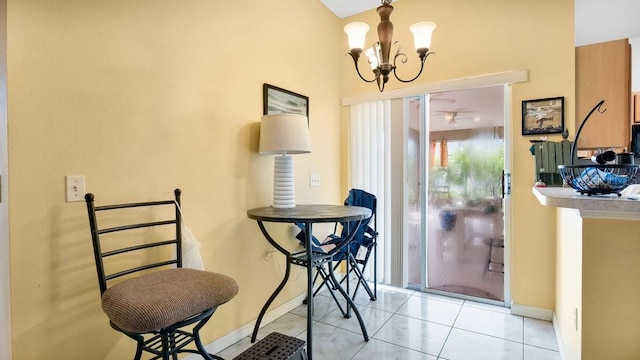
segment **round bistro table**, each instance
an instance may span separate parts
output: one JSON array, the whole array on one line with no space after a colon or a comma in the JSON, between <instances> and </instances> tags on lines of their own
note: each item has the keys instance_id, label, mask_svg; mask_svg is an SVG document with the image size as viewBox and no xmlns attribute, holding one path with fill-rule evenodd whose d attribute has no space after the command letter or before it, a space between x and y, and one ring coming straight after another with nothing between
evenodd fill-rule
<instances>
[{"instance_id":1,"label":"round bistro table","mask_svg":"<svg viewBox=\"0 0 640 360\"><path fill-rule=\"evenodd\" d=\"M313 307L313 267L326 262L331 262L332 254L329 255L312 251L311 243L312 233L312 227L314 223L357 222L342 246L346 246L352 239L360 223L372 215L371 210L363 207L338 205L297 205L292 208L274 208L270 206L251 209L247 211L248 218L257 221L259 227L267 241L279 251L287 257L287 266L284 278L262 308L253 331L251 342L255 342L262 319L268 308L288 281L291 263L305 264L307 269L307 349L308 359L311 360L313 355L312 333ZM304 224L306 258L297 262L294 255L280 245L268 232L264 226L264 222ZM359 322L365 341L369 339L363 320L355 304L347 293L339 284L333 273L333 267L330 263L329 273L338 290L346 300L348 305L353 309Z\"/></svg>"}]
</instances>

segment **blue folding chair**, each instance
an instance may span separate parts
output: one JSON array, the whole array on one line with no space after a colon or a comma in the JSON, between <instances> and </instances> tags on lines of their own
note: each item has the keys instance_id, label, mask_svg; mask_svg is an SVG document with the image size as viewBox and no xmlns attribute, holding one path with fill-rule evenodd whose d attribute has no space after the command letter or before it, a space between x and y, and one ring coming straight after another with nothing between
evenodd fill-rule
<instances>
[{"instance_id":1,"label":"blue folding chair","mask_svg":"<svg viewBox=\"0 0 640 360\"><path fill-rule=\"evenodd\" d=\"M359 206L369 208L372 213L371 217L362 221L359 226L357 222L340 223L342 228L340 235L337 234L338 224L334 227L334 232L323 242L312 236L312 251L326 252L322 246L338 244L349 234L349 230L358 225L356 232L352 241L333 256L334 270L345 260L347 271L339 283L343 283L352 273L356 275L357 283L351 299L354 299L361 285L368 294L371 301L375 301L377 297L377 257L376 244L378 236L376 218L377 199L375 195L359 189L351 189L344 202L344 206ZM314 284L320 276L322 282L314 293L314 297L325 285L345 317L349 317L349 306L345 312L333 292L336 285L332 283L324 267L318 265ZM372 250L374 255L374 269L373 292L365 278L364 275ZM304 243L304 224L296 224L302 231L295 237ZM358 257L359 250L363 252L364 256ZM346 290L349 294L349 284L347 280Z\"/></svg>"}]
</instances>

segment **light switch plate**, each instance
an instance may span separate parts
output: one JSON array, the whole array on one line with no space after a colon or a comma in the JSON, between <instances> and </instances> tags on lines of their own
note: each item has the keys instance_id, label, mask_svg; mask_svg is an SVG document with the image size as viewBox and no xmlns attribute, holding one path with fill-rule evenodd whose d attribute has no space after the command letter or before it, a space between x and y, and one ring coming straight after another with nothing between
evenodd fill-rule
<instances>
[{"instance_id":1,"label":"light switch plate","mask_svg":"<svg viewBox=\"0 0 640 360\"><path fill-rule=\"evenodd\" d=\"M82 175L66 175L66 201L71 202L84 201L85 189L85 177Z\"/></svg>"},{"instance_id":2,"label":"light switch plate","mask_svg":"<svg viewBox=\"0 0 640 360\"><path fill-rule=\"evenodd\" d=\"M310 174L310 186L313 187L319 187L320 185L320 175L318 174Z\"/></svg>"}]
</instances>

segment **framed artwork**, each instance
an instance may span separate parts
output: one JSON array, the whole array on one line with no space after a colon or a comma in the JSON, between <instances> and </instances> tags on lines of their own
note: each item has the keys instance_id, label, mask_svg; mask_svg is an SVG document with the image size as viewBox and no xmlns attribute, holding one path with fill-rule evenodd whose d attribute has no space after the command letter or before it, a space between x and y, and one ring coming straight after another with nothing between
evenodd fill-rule
<instances>
[{"instance_id":1,"label":"framed artwork","mask_svg":"<svg viewBox=\"0 0 640 360\"><path fill-rule=\"evenodd\" d=\"M522 135L530 135L549 134L562 133L564 130L564 97L549 98L529 100L522 101Z\"/></svg>"},{"instance_id":2,"label":"framed artwork","mask_svg":"<svg viewBox=\"0 0 640 360\"><path fill-rule=\"evenodd\" d=\"M263 115L282 113L290 113L306 115L308 119L309 113L309 98L306 96L265 83L263 85Z\"/></svg>"}]
</instances>

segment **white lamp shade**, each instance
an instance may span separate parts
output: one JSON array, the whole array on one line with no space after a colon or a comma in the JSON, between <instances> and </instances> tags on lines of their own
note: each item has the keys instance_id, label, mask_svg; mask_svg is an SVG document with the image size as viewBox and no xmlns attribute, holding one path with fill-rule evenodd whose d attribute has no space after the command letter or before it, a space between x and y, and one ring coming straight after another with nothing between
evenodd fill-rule
<instances>
[{"instance_id":1,"label":"white lamp shade","mask_svg":"<svg viewBox=\"0 0 640 360\"><path fill-rule=\"evenodd\" d=\"M344 30L348 36L349 48L352 49L363 49L364 47L366 35L369 29L369 25L365 23L361 22L355 22L345 25Z\"/></svg>"},{"instance_id":2,"label":"white lamp shade","mask_svg":"<svg viewBox=\"0 0 640 360\"><path fill-rule=\"evenodd\" d=\"M432 22L420 22L411 26L410 29L414 36L414 42L416 50L419 49L429 49L431 45L431 40L432 34L436 27L436 24Z\"/></svg>"},{"instance_id":3,"label":"white lamp shade","mask_svg":"<svg viewBox=\"0 0 640 360\"><path fill-rule=\"evenodd\" d=\"M310 137L307 116L296 114L271 114L262 117L260 135L259 154L298 154L311 152Z\"/></svg>"}]
</instances>

